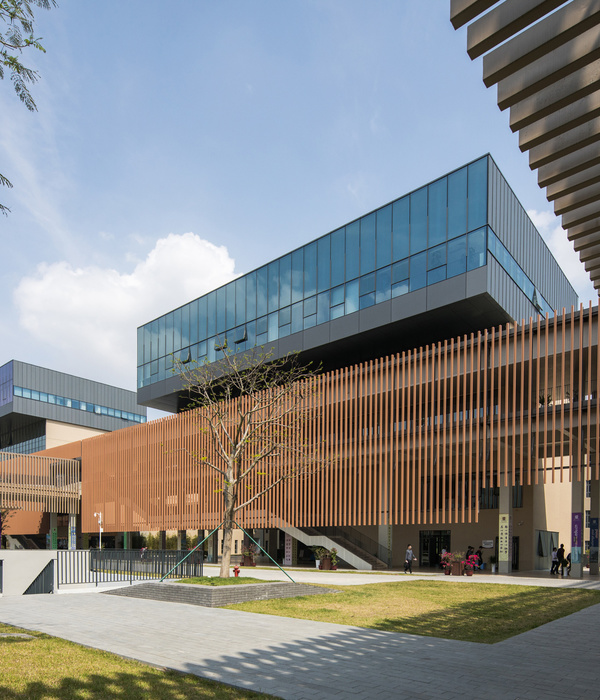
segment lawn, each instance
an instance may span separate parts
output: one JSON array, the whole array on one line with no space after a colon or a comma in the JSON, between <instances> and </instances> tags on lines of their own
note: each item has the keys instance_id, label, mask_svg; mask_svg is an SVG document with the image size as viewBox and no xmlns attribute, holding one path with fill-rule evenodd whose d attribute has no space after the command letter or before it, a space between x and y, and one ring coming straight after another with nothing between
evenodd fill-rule
<instances>
[{"instance_id":1,"label":"lawn","mask_svg":"<svg viewBox=\"0 0 600 700\"><path fill-rule=\"evenodd\" d=\"M7 700L147 700L224 700L266 699L272 696L237 689L193 676L164 671L105 652L91 649L40 633L17 629L0 623L0 633L26 633L35 639L0 637L0 699Z\"/></svg>"},{"instance_id":2,"label":"lawn","mask_svg":"<svg viewBox=\"0 0 600 700\"><path fill-rule=\"evenodd\" d=\"M235 585L239 585L259 583L265 583L278 582L243 576L225 578L204 576L202 577L193 577L179 580L175 583L180 583L201 585L214 586Z\"/></svg>"},{"instance_id":3,"label":"lawn","mask_svg":"<svg viewBox=\"0 0 600 700\"><path fill-rule=\"evenodd\" d=\"M381 630L484 643L495 643L600 602L600 591L488 584L416 581L382 583L343 587L339 593L250 602L228 606L233 609L266 614L342 624Z\"/></svg>"}]
</instances>

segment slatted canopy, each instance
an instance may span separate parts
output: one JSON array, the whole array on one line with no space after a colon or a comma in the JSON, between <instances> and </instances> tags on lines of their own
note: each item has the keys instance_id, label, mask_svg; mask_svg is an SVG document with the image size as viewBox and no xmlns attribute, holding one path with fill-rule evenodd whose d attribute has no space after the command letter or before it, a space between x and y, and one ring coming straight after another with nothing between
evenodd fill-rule
<instances>
[{"instance_id":1,"label":"slatted canopy","mask_svg":"<svg viewBox=\"0 0 600 700\"><path fill-rule=\"evenodd\" d=\"M510 110L510 126L513 132L518 131L520 151L528 151L530 168L538 171L538 184L547 190L547 196L576 250L596 289L600 287L600 0L451 0L451 21L455 30L469 23L467 31L467 51L472 60L483 55L483 79L486 86L497 85L499 108Z\"/></svg>"}]
</instances>

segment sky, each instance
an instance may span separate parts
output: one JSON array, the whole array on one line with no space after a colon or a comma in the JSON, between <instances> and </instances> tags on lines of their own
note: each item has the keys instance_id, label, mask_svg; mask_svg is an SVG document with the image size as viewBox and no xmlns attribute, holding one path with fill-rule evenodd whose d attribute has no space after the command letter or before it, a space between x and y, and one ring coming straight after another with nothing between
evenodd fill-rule
<instances>
[{"instance_id":1,"label":"sky","mask_svg":"<svg viewBox=\"0 0 600 700\"><path fill-rule=\"evenodd\" d=\"M450 0L172 0L60 0L56 9L36 11L36 32L47 52L24 51L22 61L38 70L41 79L31 89L39 111L30 114L18 100L8 79L0 82L0 172L13 182L13 189L0 188L0 201L12 211L0 220L1 269L0 282L0 365L14 359L136 390L136 327L210 290L360 216L484 154L490 153L559 261L584 305L598 297L537 180L508 125L508 113L497 109L496 90L483 87L481 59L471 62L466 53L466 28L455 32L449 21Z\"/></svg>"}]
</instances>

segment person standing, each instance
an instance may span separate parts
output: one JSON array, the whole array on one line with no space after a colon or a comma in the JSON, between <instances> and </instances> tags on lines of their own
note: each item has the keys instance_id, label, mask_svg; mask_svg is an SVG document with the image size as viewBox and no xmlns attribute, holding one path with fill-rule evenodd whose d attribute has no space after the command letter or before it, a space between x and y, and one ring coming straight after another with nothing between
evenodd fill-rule
<instances>
[{"instance_id":1,"label":"person standing","mask_svg":"<svg viewBox=\"0 0 600 700\"><path fill-rule=\"evenodd\" d=\"M409 544L406 551L405 558L404 573L407 573L407 571L412 575L412 562L417 560L412 549L412 546Z\"/></svg>"},{"instance_id":2,"label":"person standing","mask_svg":"<svg viewBox=\"0 0 600 700\"><path fill-rule=\"evenodd\" d=\"M557 552L557 562L558 560L557 573L560 566L560 575L564 575L564 569L566 564L565 557L565 553L564 544L561 543L559 548Z\"/></svg>"},{"instance_id":3,"label":"person standing","mask_svg":"<svg viewBox=\"0 0 600 700\"><path fill-rule=\"evenodd\" d=\"M559 564L558 559L557 548L555 547L554 546L551 555L551 566L550 573L551 575L556 574L558 574L558 566Z\"/></svg>"}]
</instances>

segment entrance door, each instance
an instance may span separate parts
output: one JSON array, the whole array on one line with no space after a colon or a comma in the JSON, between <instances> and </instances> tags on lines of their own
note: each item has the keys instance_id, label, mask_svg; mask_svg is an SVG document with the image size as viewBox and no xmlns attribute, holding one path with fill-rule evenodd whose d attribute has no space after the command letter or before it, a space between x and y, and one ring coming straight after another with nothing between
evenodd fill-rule
<instances>
[{"instance_id":1,"label":"entrance door","mask_svg":"<svg viewBox=\"0 0 600 700\"><path fill-rule=\"evenodd\" d=\"M429 531L420 531L419 554L419 564L423 567L439 567L441 559L441 553L443 548L450 552L450 531L444 530L433 530Z\"/></svg>"},{"instance_id":2,"label":"entrance door","mask_svg":"<svg viewBox=\"0 0 600 700\"><path fill-rule=\"evenodd\" d=\"M513 536L512 541L512 570L519 571L519 536Z\"/></svg>"}]
</instances>

